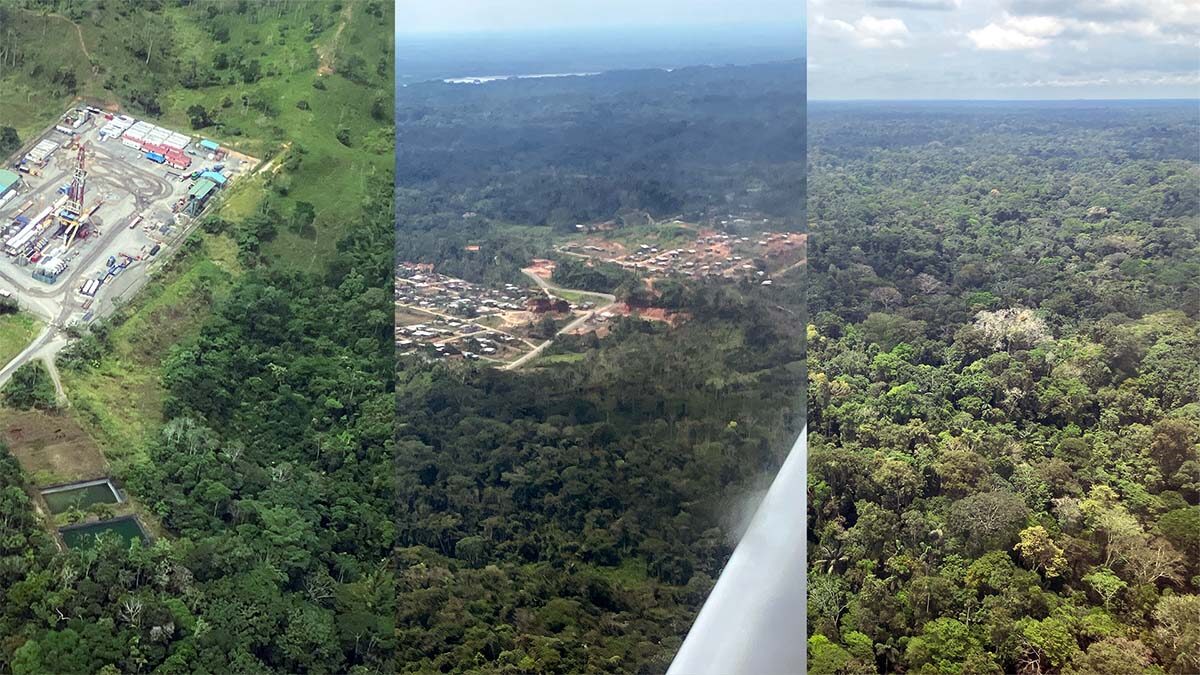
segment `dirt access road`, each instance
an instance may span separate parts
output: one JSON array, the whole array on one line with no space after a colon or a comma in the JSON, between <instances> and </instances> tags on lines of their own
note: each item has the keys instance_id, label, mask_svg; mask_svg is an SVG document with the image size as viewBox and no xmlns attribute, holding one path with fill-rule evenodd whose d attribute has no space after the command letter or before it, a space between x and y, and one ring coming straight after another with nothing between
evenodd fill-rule
<instances>
[{"instance_id":1,"label":"dirt access road","mask_svg":"<svg viewBox=\"0 0 1200 675\"><path fill-rule=\"evenodd\" d=\"M593 317L596 313L605 311L616 302L616 297L610 294L568 289L558 286L539 276L528 268L521 271L536 282L545 294L550 297L558 297L552 291L557 290L592 297L604 303L597 302L597 306L569 323L557 332L556 336L574 330ZM530 352L513 361L500 369L504 370L515 370L539 355L554 342L552 337L536 347Z\"/></svg>"}]
</instances>

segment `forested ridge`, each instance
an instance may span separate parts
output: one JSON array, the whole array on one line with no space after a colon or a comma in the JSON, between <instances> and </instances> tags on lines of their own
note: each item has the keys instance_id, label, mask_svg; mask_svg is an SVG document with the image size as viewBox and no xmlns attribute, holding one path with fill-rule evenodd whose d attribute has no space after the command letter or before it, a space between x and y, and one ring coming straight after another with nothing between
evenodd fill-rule
<instances>
[{"instance_id":1,"label":"forested ridge","mask_svg":"<svg viewBox=\"0 0 1200 675\"><path fill-rule=\"evenodd\" d=\"M1200 201L1195 102L1164 103L976 104L815 104L810 110L809 426L809 668L812 673L1192 673L1200 671L1200 399L1200 288Z\"/></svg>"},{"instance_id":2,"label":"forested ridge","mask_svg":"<svg viewBox=\"0 0 1200 675\"><path fill-rule=\"evenodd\" d=\"M766 287L755 281L685 282L670 302L690 317L677 327L631 318L617 319L610 335L560 336L546 354L575 357L517 371L402 360L398 377L398 661L403 672L508 673L664 673L739 536L742 518L799 433L803 374L803 268L798 268ZM535 254L549 254L556 231L641 210L653 218L759 208L774 217L755 229L798 229L802 202L803 63L742 68L706 68L497 83L482 86L414 85L401 92L397 130L401 149L397 245L401 259L420 260L473 280L530 283L515 272ZM627 283L630 272L592 274L575 263L555 277L608 293ZM465 243L481 245L478 252L463 253ZM420 172L403 169L410 155Z\"/></svg>"}]
</instances>

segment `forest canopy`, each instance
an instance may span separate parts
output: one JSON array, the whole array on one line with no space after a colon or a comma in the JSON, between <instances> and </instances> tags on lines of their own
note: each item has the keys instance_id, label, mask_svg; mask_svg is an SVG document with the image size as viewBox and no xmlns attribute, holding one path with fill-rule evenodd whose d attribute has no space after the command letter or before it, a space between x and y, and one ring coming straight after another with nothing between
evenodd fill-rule
<instances>
[{"instance_id":1,"label":"forest canopy","mask_svg":"<svg viewBox=\"0 0 1200 675\"><path fill-rule=\"evenodd\" d=\"M810 111L810 365L809 662L811 673L1190 673L1200 670L1200 505L1200 329L1199 170L1194 105L1178 103L815 104Z\"/></svg>"}]
</instances>

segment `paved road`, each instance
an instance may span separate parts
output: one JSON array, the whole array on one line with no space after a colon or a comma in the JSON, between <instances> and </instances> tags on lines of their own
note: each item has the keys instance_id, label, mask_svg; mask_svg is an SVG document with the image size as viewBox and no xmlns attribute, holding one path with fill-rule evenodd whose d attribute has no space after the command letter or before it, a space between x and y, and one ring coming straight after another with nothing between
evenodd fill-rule
<instances>
[{"instance_id":1,"label":"paved road","mask_svg":"<svg viewBox=\"0 0 1200 675\"><path fill-rule=\"evenodd\" d=\"M597 298L604 301L604 305L600 305L577 318L569 323L557 332L556 336L572 331L591 319L597 312L601 312L607 309L616 302L616 296L609 294L563 288L546 280L526 268L523 272L529 277L550 297L559 297L554 295L553 291L558 290ZM515 370L538 356L554 342L552 337L536 347L530 352L513 361L500 369L504 370Z\"/></svg>"}]
</instances>

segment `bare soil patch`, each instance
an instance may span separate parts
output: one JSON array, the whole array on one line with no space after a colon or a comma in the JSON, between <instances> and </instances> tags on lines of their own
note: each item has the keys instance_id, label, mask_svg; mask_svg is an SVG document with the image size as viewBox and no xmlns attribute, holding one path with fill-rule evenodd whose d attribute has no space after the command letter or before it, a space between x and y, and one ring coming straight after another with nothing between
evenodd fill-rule
<instances>
[{"instance_id":1,"label":"bare soil patch","mask_svg":"<svg viewBox=\"0 0 1200 675\"><path fill-rule=\"evenodd\" d=\"M68 412L18 411L0 408L0 433L11 452L38 486L103 477L108 475L108 465L99 447Z\"/></svg>"}]
</instances>

